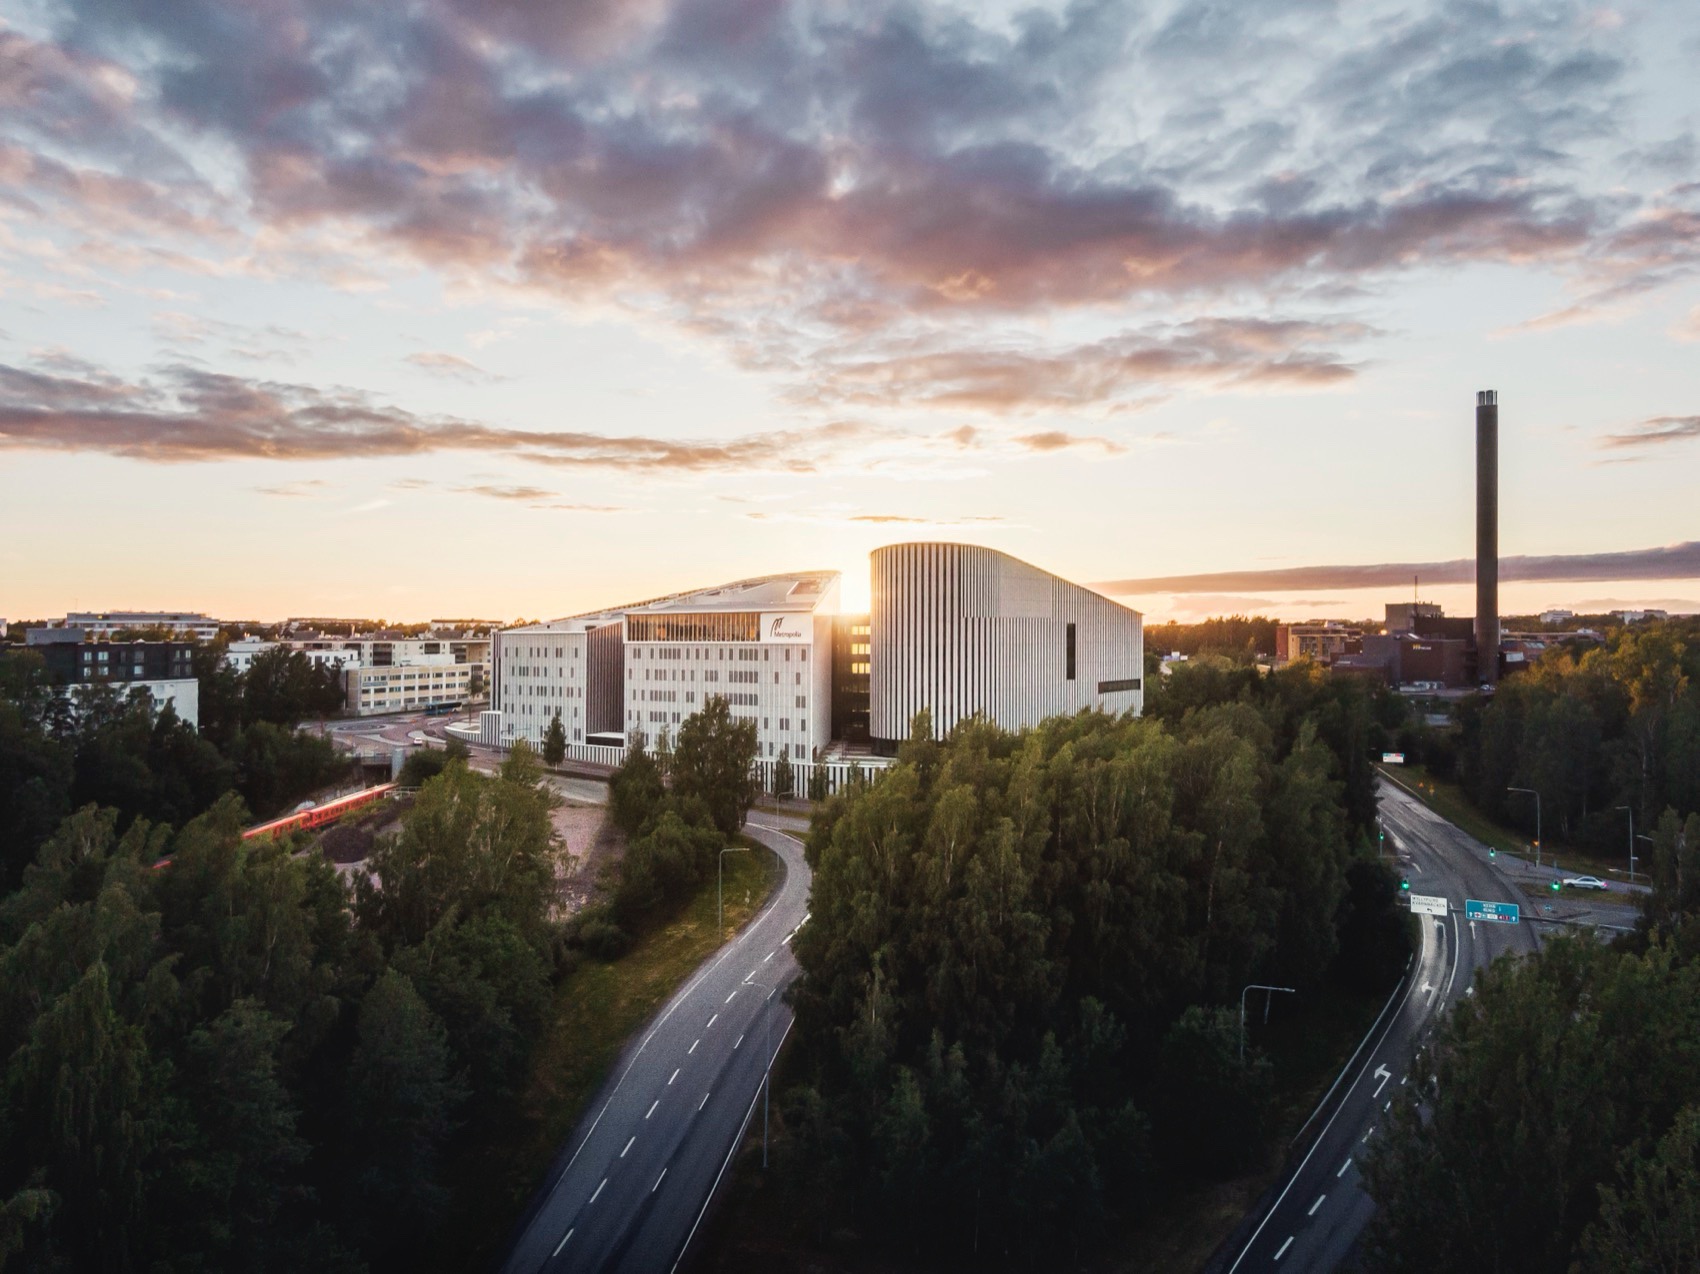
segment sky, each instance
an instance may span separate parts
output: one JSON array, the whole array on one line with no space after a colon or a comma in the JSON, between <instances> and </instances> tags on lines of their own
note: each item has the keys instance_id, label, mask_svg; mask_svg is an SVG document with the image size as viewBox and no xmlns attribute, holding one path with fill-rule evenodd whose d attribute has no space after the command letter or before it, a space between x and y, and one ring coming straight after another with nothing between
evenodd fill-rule
<instances>
[{"instance_id":1,"label":"sky","mask_svg":"<svg viewBox=\"0 0 1700 1274\"><path fill-rule=\"evenodd\" d=\"M1500 393L1502 553L1547 564L1502 585L1502 611L1643 605L1700 611L1700 310L1700 5L1078 2L948 5L856 0L417 0L405 6L302 0L0 0L0 616L41 618L74 609L192 609L225 617L545 618L761 573L839 568L848 606L865 605L868 550L909 538L979 542L1106 591L1158 620L1237 611L1365 618L1414 592L1468 615L1471 587L1442 568L1473 553L1474 393Z\"/></svg>"}]
</instances>

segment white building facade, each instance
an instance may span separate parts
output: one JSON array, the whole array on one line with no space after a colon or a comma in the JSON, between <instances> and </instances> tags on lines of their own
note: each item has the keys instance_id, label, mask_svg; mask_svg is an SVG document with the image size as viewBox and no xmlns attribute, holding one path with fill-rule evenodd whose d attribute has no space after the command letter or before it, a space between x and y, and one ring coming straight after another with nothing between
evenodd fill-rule
<instances>
[{"instance_id":1,"label":"white building facade","mask_svg":"<svg viewBox=\"0 0 1700 1274\"><path fill-rule=\"evenodd\" d=\"M923 708L931 713L935 736L941 738L960 722L978 713L1008 731L1036 725L1050 716L1094 709L1116 714L1143 710L1143 635L1141 614L1003 553L977 546L951 543L907 543L879 549L872 554L870 707L869 734L882 751L908 736L912 719Z\"/></svg>"},{"instance_id":2,"label":"white building facade","mask_svg":"<svg viewBox=\"0 0 1700 1274\"><path fill-rule=\"evenodd\" d=\"M492 702L502 713L502 740L522 739L540 747L554 717L560 716L568 744L623 746L641 735L650 747L677 737L681 724L716 695L725 699L733 716L756 724L758 760L810 761L831 739L832 618L838 606L839 582L837 572L810 572L746 580L606 611L502 632L495 643Z\"/></svg>"}]
</instances>

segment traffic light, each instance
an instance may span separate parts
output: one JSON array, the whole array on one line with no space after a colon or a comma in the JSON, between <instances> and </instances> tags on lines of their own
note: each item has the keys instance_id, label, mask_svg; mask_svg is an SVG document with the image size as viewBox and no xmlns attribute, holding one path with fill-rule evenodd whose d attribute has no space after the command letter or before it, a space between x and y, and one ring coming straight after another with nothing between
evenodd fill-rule
<instances>
[{"instance_id":1,"label":"traffic light","mask_svg":"<svg viewBox=\"0 0 1700 1274\"><path fill-rule=\"evenodd\" d=\"M1400 884L1401 891L1409 891L1410 887L1410 883L1408 878L1402 878Z\"/></svg>"},{"instance_id":2,"label":"traffic light","mask_svg":"<svg viewBox=\"0 0 1700 1274\"><path fill-rule=\"evenodd\" d=\"M1557 892L1561 890L1561 883L1558 879L1554 879L1550 885L1552 891Z\"/></svg>"},{"instance_id":3,"label":"traffic light","mask_svg":"<svg viewBox=\"0 0 1700 1274\"><path fill-rule=\"evenodd\" d=\"M1496 848L1490 846L1489 853L1490 859L1496 858L1497 854Z\"/></svg>"}]
</instances>

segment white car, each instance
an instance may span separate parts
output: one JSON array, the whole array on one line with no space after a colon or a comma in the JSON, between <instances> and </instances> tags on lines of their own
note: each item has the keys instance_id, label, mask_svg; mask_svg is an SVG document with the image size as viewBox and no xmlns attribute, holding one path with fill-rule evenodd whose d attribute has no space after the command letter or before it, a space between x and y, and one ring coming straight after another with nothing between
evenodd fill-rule
<instances>
[{"instance_id":1,"label":"white car","mask_svg":"<svg viewBox=\"0 0 1700 1274\"><path fill-rule=\"evenodd\" d=\"M1563 879L1562 884L1565 888L1583 889L1604 891L1608 889L1608 885L1599 878L1591 876L1578 876Z\"/></svg>"}]
</instances>

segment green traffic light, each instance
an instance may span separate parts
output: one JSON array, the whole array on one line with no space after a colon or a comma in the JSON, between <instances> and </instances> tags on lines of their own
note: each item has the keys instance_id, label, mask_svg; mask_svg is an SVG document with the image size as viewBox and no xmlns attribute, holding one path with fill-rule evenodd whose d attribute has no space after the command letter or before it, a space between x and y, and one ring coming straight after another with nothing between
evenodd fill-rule
<instances>
[{"instance_id":1,"label":"green traffic light","mask_svg":"<svg viewBox=\"0 0 1700 1274\"><path fill-rule=\"evenodd\" d=\"M1551 882L1550 887L1553 891L1558 892L1561 888L1561 883L1556 879Z\"/></svg>"},{"instance_id":2,"label":"green traffic light","mask_svg":"<svg viewBox=\"0 0 1700 1274\"><path fill-rule=\"evenodd\" d=\"M1401 889L1408 891L1410 887L1410 883L1408 878L1402 878L1401 883Z\"/></svg>"},{"instance_id":3,"label":"green traffic light","mask_svg":"<svg viewBox=\"0 0 1700 1274\"><path fill-rule=\"evenodd\" d=\"M1497 850L1491 847L1490 848L1490 859L1497 857Z\"/></svg>"}]
</instances>

